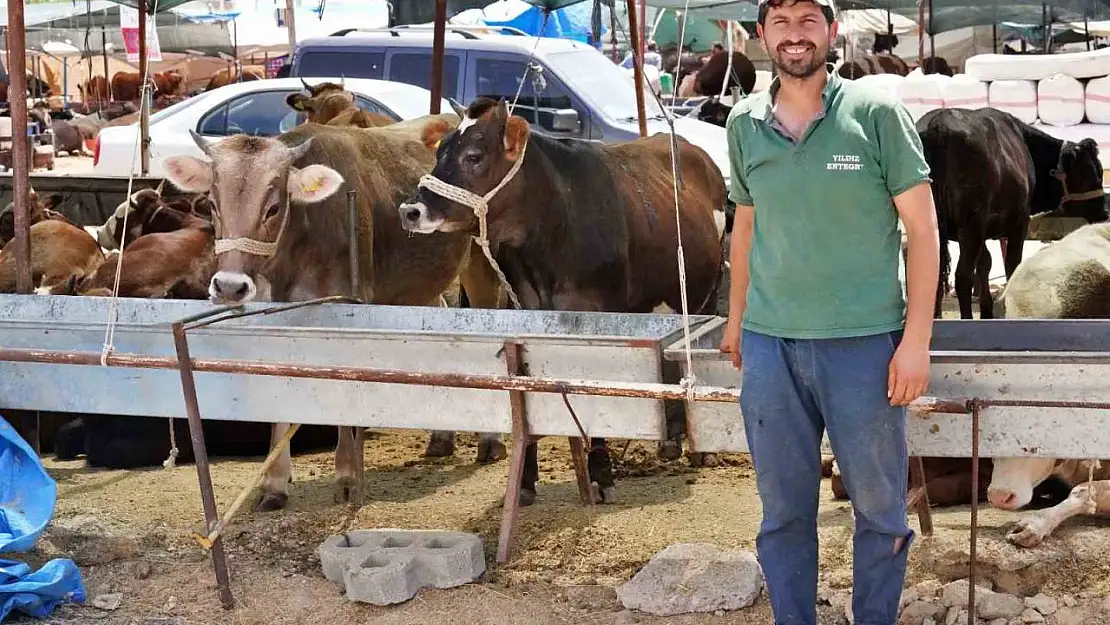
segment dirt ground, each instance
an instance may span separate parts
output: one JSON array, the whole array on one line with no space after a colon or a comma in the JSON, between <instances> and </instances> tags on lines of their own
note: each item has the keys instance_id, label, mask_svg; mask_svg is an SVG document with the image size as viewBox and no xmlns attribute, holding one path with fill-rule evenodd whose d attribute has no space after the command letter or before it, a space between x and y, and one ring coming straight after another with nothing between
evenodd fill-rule
<instances>
[{"instance_id":1,"label":"dirt ground","mask_svg":"<svg viewBox=\"0 0 1110 625\"><path fill-rule=\"evenodd\" d=\"M753 550L761 509L747 455L724 456L716 468L691 469L684 460L659 462L650 443L633 442L617 465L619 503L587 509L579 503L566 439L541 440L539 500L521 513L512 562L500 567L494 561L508 462L477 466L474 435L463 435L454 459L422 459L426 433L419 431L372 431L366 447L367 495L362 507L334 504L330 488L332 453L322 452L294 457L294 481L287 510L257 514L246 508L225 535L237 605L226 612L218 602L210 559L189 534L202 529L202 514L195 465L132 471L88 470L81 461L43 461L60 486L55 518L31 557L33 565L57 556L109 563L81 567L89 597L84 606L67 606L54 613L55 623L262 625L356 623L390 625L449 623L463 616L469 625L644 624L692 625L772 623L765 595L750 609L724 614L657 618L623 611L613 589L633 575L655 553L675 542L704 542ZM485 544L488 570L479 583L448 590L424 590L406 604L385 608L346 601L340 588L325 579L313 551L328 535L364 528L447 529L479 533ZM1036 583L1049 593L1110 595L1110 558L1106 557L1110 523L1080 518L1069 522L1041 550L1021 551L1000 540L1014 515L981 508L979 550L986 577L1005 569L1038 568ZM913 547L908 585L931 578L946 581L966 576L969 507L934 511L935 535L918 538ZM852 515L848 502L833 501L827 480L821 489L821 582L830 588L850 588ZM261 459L214 459L213 477L219 510L225 510L241 489L254 481ZM91 605L96 596L121 593L120 608L106 611ZM88 546L108 535L123 546ZM838 622L830 607L822 607L825 623ZM619 457L625 442L614 441L611 447Z\"/></svg>"}]
</instances>

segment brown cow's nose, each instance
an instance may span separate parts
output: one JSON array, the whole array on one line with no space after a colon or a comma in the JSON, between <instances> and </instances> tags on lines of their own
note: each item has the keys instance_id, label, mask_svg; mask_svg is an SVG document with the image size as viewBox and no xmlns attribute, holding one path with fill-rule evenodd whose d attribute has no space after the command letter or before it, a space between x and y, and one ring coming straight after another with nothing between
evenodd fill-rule
<instances>
[{"instance_id":1,"label":"brown cow's nose","mask_svg":"<svg viewBox=\"0 0 1110 625\"><path fill-rule=\"evenodd\" d=\"M1017 497L1015 491L1004 489L998 489L988 491L988 498L992 506L1003 509L1008 509L1013 507Z\"/></svg>"},{"instance_id":2,"label":"brown cow's nose","mask_svg":"<svg viewBox=\"0 0 1110 625\"><path fill-rule=\"evenodd\" d=\"M233 302L239 302L245 299L250 295L251 287L251 281L249 277L243 274L227 272L219 272L212 278L211 285L212 294L217 296L221 299Z\"/></svg>"}]
</instances>

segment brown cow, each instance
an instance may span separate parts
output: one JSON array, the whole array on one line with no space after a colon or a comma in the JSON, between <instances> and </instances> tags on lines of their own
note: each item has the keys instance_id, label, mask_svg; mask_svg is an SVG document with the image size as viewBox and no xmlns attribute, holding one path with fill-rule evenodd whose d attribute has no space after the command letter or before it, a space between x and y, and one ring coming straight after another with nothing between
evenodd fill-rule
<instances>
[{"instance_id":1,"label":"brown cow","mask_svg":"<svg viewBox=\"0 0 1110 625\"><path fill-rule=\"evenodd\" d=\"M262 65L244 65L239 72L233 67L220 69L211 76L210 80L204 91L208 91L237 82L239 82L240 74L242 82L267 79L265 69Z\"/></svg>"},{"instance_id":2,"label":"brown cow","mask_svg":"<svg viewBox=\"0 0 1110 625\"><path fill-rule=\"evenodd\" d=\"M77 85L81 93L82 101L88 103L106 103L111 101L111 95L108 88L108 82L104 76L93 76L82 84Z\"/></svg>"},{"instance_id":3,"label":"brown cow","mask_svg":"<svg viewBox=\"0 0 1110 625\"><path fill-rule=\"evenodd\" d=\"M111 81L111 91L116 101L134 101L140 99L141 87L141 78L138 72L126 72L120 71L113 74Z\"/></svg>"},{"instance_id":4,"label":"brown cow","mask_svg":"<svg viewBox=\"0 0 1110 625\"><path fill-rule=\"evenodd\" d=\"M153 97L157 98L165 98L184 95L185 89L185 78L180 69L172 69L164 72L154 73L151 78L154 85Z\"/></svg>"},{"instance_id":5,"label":"brown cow","mask_svg":"<svg viewBox=\"0 0 1110 625\"><path fill-rule=\"evenodd\" d=\"M468 261L471 239L463 232L412 238L403 230L395 207L416 188L417 182L435 162L428 147L411 138L405 125L420 124L420 119L405 124L369 129L303 124L275 138L234 135L210 146L194 132L190 134L212 162L178 155L165 159L167 178L179 189L191 193L212 192L214 211L220 228L217 251L218 270L208 287L212 300L219 303L243 303L256 298L272 301L298 301L348 292L349 279L346 188L357 192L360 222L359 269L361 280L357 296L366 303L434 306ZM358 468L362 449L356 449L354 428L341 426L335 459L336 500L360 500ZM258 510L272 510L286 506L292 461L286 449L264 478ZM274 440L281 436L288 425L274 424ZM253 245L244 244L243 237L254 241Z\"/></svg>"},{"instance_id":6,"label":"brown cow","mask_svg":"<svg viewBox=\"0 0 1110 625\"><path fill-rule=\"evenodd\" d=\"M681 311L683 298L677 270L677 237L670 134L658 133L650 137L613 145L534 134L525 118L508 115L505 102L480 97L461 115L465 118L454 132L439 120L427 124L428 143L442 142L432 176L442 182L481 196L504 184L488 202L488 233L496 258L524 309L649 313L662 303ZM725 253L714 213L726 205L726 187L720 171L706 152L681 137L676 137L682 187L679 202L690 313L714 312ZM474 210L422 185L413 198L398 207L405 230L432 236L448 233L475 233L479 226ZM595 499L612 503L615 491L609 454L603 438L592 438L589 465ZM528 450L520 501L525 505L534 501L538 467L535 450Z\"/></svg>"},{"instance_id":7,"label":"brown cow","mask_svg":"<svg viewBox=\"0 0 1110 625\"><path fill-rule=\"evenodd\" d=\"M346 90L343 85L327 82L311 86L301 79L308 94L294 93L287 97L287 104L294 110L307 113L307 122L336 126L349 126L369 128L391 125L394 120L382 114L361 109L354 103L354 94Z\"/></svg>"},{"instance_id":8,"label":"brown cow","mask_svg":"<svg viewBox=\"0 0 1110 625\"><path fill-rule=\"evenodd\" d=\"M81 228L57 219L43 219L29 228L31 255L31 270L33 283L48 288L64 281L73 274L86 275L94 270L103 260L102 251L90 235ZM15 239L6 244L0 254L0 293L14 293L16 289Z\"/></svg>"},{"instance_id":9,"label":"brown cow","mask_svg":"<svg viewBox=\"0 0 1110 625\"><path fill-rule=\"evenodd\" d=\"M174 229L144 233L133 240L126 241L123 253L113 252L91 273L70 275L64 284L43 291L55 295L89 295L112 296L117 270L120 275L118 297L198 299L205 298L210 280L215 272L215 256L213 252L214 229L211 223L195 215L180 212L163 204L151 189L140 191L138 213L149 213L144 220L142 214L137 215L136 221L149 227L160 228L177 225ZM169 223L157 224L156 216ZM128 236L133 233L129 219Z\"/></svg>"}]
</instances>

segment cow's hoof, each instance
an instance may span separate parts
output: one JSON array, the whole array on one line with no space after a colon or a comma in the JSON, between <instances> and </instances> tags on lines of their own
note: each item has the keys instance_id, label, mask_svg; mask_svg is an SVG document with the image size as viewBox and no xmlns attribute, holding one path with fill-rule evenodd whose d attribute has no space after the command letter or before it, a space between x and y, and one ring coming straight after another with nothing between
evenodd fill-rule
<instances>
[{"instance_id":1,"label":"cow's hoof","mask_svg":"<svg viewBox=\"0 0 1110 625\"><path fill-rule=\"evenodd\" d=\"M262 512L276 511L284 508L287 505L288 495L284 493L265 493L255 507L255 511Z\"/></svg>"},{"instance_id":2,"label":"cow's hoof","mask_svg":"<svg viewBox=\"0 0 1110 625\"><path fill-rule=\"evenodd\" d=\"M1027 517L1018 521L1015 526L1007 535L1007 540L1013 544L1027 548L1032 548L1041 544L1046 536L1044 529L1044 521L1039 517Z\"/></svg>"},{"instance_id":3,"label":"cow's hoof","mask_svg":"<svg viewBox=\"0 0 1110 625\"><path fill-rule=\"evenodd\" d=\"M716 453L704 452L697 452L689 454L689 462L690 466L695 468L702 467L715 467L719 465L719 458Z\"/></svg>"},{"instance_id":4,"label":"cow's hoof","mask_svg":"<svg viewBox=\"0 0 1110 625\"><path fill-rule=\"evenodd\" d=\"M823 479L827 479L833 477L833 465L835 460L833 456L829 456L822 459L821 468L821 475Z\"/></svg>"},{"instance_id":5,"label":"cow's hoof","mask_svg":"<svg viewBox=\"0 0 1110 625\"><path fill-rule=\"evenodd\" d=\"M680 441L666 440L661 442L660 441L657 454L660 459L667 461L674 460L680 458L682 454L682 446Z\"/></svg>"},{"instance_id":6,"label":"cow's hoof","mask_svg":"<svg viewBox=\"0 0 1110 625\"><path fill-rule=\"evenodd\" d=\"M454 455L455 449L454 440L445 438L432 438L429 442L423 455L430 458L449 457Z\"/></svg>"},{"instance_id":7,"label":"cow's hoof","mask_svg":"<svg viewBox=\"0 0 1110 625\"><path fill-rule=\"evenodd\" d=\"M505 459L507 456L507 449L504 443L499 440L493 439L483 439L479 440L477 458L477 462L481 464L492 463Z\"/></svg>"},{"instance_id":8,"label":"cow's hoof","mask_svg":"<svg viewBox=\"0 0 1110 625\"><path fill-rule=\"evenodd\" d=\"M361 503L362 499L362 494L355 478L346 476L337 478L333 488L333 500L337 503Z\"/></svg>"},{"instance_id":9,"label":"cow's hoof","mask_svg":"<svg viewBox=\"0 0 1110 625\"><path fill-rule=\"evenodd\" d=\"M521 488L519 495L519 505L522 507L530 506L535 503L537 495L536 490L525 488Z\"/></svg>"},{"instance_id":10,"label":"cow's hoof","mask_svg":"<svg viewBox=\"0 0 1110 625\"><path fill-rule=\"evenodd\" d=\"M590 485L590 492L592 500L595 504L612 504L616 503L616 490L615 485L609 486L602 488L595 480Z\"/></svg>"}]
</instances>

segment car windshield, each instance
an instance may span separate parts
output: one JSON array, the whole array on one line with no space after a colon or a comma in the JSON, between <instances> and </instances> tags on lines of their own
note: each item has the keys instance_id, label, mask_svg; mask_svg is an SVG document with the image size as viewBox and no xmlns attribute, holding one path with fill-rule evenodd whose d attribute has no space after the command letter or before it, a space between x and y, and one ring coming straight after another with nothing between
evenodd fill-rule
<instances>
[{"instance_id":1,"label":"car windshield","mask_svg":"<svg viewBox=\"0 0 1110 625\"><path fill-rule=\"evenodd\" d=\"M633 82L624 75L624 70L592 48L572 51L553 53L543 57L566 82L573 85L572 89L581 93L607 116L620 121L637 121L636 94ZM648 92L645 99L645 111L648 118L663 118L663 113L653 96Z\"/></svg>"}]
</instances>

